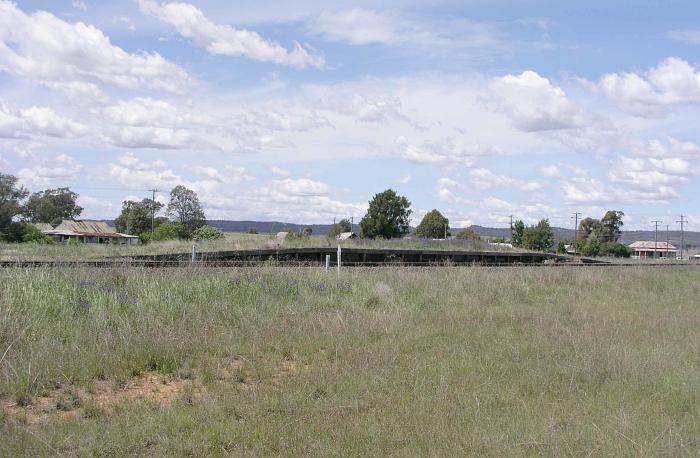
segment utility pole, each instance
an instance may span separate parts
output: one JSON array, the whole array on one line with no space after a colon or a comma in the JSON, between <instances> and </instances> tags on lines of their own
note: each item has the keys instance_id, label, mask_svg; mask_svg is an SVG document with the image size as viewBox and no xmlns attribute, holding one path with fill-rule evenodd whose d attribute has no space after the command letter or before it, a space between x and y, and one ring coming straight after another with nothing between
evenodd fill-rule
<instances>
[{"instance_id":1,"label":"utility pole","mask_svg":"<svg viewBox=\"0 0 700 458\"><path fill-rule=\"evenodd\" d=\"M444 227L444 238L446 241L447 237L447 224L445 224Z\"/></svg>"},{"instance_id":2,"label":"utility pole","mask_svg":"<svg viewBox=\"0 0 700 458\"><path fill-rule=\"evenodd\" d=\"M510 242L512 245L513 233L513 215L510 215Z\"/></svg>"},{"instance_id":3,"label":"utility pole","mask_svg":"<svg viewBox=\"0 0 700 458\"><path fill-rule=\"evenodd\" d=\"M666 257L668 257L670 251L669 250L669 226L667 223L666 228Z\"/></svg>"},{"instance_id":4,"label":"utility pole","mask_svg":"<svg viewBox=\"0 0 700 458\"><path fill-rule=\"evenodd\" d=\"M681 229L681 246L680 253L681 261L683 260L684 240L684 223L689 222L686 220L684 220L684 215L680 215L680 221L677 221L677 223L680 223Z\"/></svg>"},{"instance_id":5,"label":"utility pole","mask_svg":"<svg viewBox=\"0 0 700 458\"><path fill-rule=\"evenodd\" d=\"M573 242L574 250L574 255L578 255L577 251L578 231L578 217L583 215L579 212L574 212L574 216L571 218L575 220L575 229L574 227L575 233L575 237Z\"/></svg>"},{"instance_id":6,"label":"utility pole","mask_svg":"<svg viewBox=\"0 0 700 458\"><path fill-rule=\"evenodd\" d=\"M155 232L154 231L155 211L155 193L160 191L158 189L154 188L150 190L148 191L152 192L152 201L151 206L152 214L151 229L151 233Z\"/></svg>"},{"instance_id":7,"label":"utility pole","mask_svg":"<svg viewBox=\"0 0 700 458\"><path fill-rule=\"evenodd\" d=\"M663 221L655 220L651 222L655 224L655 245L654 256L652 257L657 258L658 256L658 224L662 222Z\"/></svg>"}]
</instances>

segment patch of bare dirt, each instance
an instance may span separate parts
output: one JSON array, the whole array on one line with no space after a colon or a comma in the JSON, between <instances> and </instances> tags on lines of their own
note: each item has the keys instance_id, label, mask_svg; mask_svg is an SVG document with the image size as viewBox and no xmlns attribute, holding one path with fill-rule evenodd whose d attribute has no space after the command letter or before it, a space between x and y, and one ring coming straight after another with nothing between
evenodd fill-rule
<instances>
[{"instance_id":1,"label":"patch of bare dirt","mask_svg":"<svg viewBox=\"0 0 700 458\"><path fill-rule=\"evenodd\" d=\"M116 386L115 381L103 380L96 380L89 390L72 386L61 387L34 398L29 406L21 406L10 399L0 400L0 404L6 415L27 426L38 426L53 420L95 415L101 413L110 413L116 408L130 404L149 403L158 405L162 408L167 408L181 396L189 382L181 379L168 379L157 373L149 372L129 380L121 386ZM203 388L195 384L188 396L194 399L201 398Z\"/></svg>"}]
</instances>

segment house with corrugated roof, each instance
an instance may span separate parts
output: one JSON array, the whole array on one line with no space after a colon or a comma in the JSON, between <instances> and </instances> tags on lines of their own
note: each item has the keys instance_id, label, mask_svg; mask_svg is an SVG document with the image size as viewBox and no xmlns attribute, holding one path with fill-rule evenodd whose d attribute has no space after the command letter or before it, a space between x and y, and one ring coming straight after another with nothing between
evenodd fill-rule
<instances>
[{"instance_id":1,"label":"house with corrugated roof","mask_svg":"<svg viewBox=\"0 0 700 458\"><path fill-rule=\"evenodd\" d=\"M103 221L82 221L64 220L57 226L49 230L40 231L60 243L67 243L70 239L75 239L82 243L109 244L126 244L133 245L137 244L139 240L137 236L120 233Z\"/></svg>"},{"instance_id":2,"label":"house with corrugated roof","mask_svg":"<svg viewBox=\"0 0 700 458\"><path fill-rule=\"evenodd\" d=\"M651 241L637 241L629 245L629 247L632 251L632 257L643 259L650 258L670 258L675 259L678 254L678 249L673 245L664 241L665 242L657 241L659 242Z\"/></svg>"}]
</instances>

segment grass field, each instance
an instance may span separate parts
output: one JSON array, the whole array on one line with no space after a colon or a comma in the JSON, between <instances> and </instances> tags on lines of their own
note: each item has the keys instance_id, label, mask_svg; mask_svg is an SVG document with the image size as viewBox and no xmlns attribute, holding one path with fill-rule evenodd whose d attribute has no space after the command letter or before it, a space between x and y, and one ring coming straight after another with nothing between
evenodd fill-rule
<instances>
[{"instance_id":1,"label":"grass field","mask_svg":"<svg viewBox=\"0 0 700 458\"><path fill-rule=\"evenodd\" d=\"M521 268L347 269L339 279L321 269L264 267L226 270L171 269L160 270L0 269L0 456L73 455L272 455L361 456L394 455L698 456L700 442L700 268L653 269L640 267L592 269Z\"/></svg>"},{"instance_id":2,"label":"grass field","mask_svg":"<svg viewBox=\"0 0 700 458\"><path fill-rule=\"evenodd\" d=\"M219 240L198 242L183 240L164 241L135 246L84 244L78 246L60 245L48 245L31 243L15 244L0 243L0 260L89 259L96 259L112 256L129 256L154 254L185 253L190 252L192 245L196 244L199 252L227 250L277 248L334 247L339 245L345 247L444 250L483 250L496 251L509 249L479 241L459 240L437 241L400 239L384 240L351 240L339 241L322 236L312 236L307 238L277 239L274 235L260 234L226 233L224 238Z\"/></svg>"}]
</instances>

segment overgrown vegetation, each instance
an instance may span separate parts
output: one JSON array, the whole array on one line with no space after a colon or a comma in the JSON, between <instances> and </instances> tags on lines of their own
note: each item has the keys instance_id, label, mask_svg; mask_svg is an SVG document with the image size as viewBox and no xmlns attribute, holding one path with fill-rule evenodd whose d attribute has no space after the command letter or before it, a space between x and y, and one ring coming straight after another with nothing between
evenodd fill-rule
<instances>
[{"instance_id":1,"label":"overgrown vegetation","mask_svg":"<svg viewBox=\"0 0 700 458\"><path fill-rule=\"evenodd\" d=\"M320 269L262 268L216 270L161 270L3 269L0 273L0 437L0 456L72 455L324 455L361 456L383 454L607 456L632 455L692 456L700 446L700 367L695 363L700 332L700 310L687 298L700 295L700 271L693 269L608 268L604 269L476 268L411 269L347 269L339 278ZM113 408L105 407L91 395L107 386L116 393L131 393L132 380L154 373L164 381L150 390L178 389L166 403L115 398ZM28 423L22 412L37 412L44 399L55 399L39 422Z\"/></svg>"}]
</instances>

